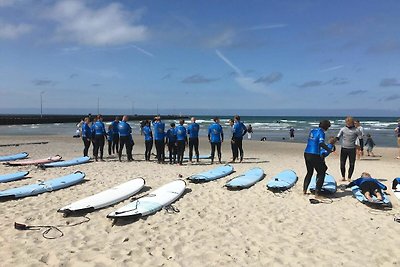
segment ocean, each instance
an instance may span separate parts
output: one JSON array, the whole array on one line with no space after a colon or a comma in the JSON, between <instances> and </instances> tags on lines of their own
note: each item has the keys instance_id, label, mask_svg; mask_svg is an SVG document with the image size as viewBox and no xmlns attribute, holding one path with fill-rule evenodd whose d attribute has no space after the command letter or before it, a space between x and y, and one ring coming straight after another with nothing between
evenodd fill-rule
<instances>
[{"instance_id":1,"label":"ocean","mask_svg":"<svg viewBox=\"0 0 400 267\"><path fill-rule=\"evenodd\" d=\"M320 120L325 119L330 119L332 126L326 133L326 137L335 136L344 125L344 117L321 117L289 116L242 116L242 121L247 125L251 124L254 132L252 136L252 140L259 141L265 136L267 141L276 141L305 143L310 130L318 126ZM364 128L365 134L370 134L377 146L386 147L397 147L397 139L394 130L397 127L397 117L358 117L361 123ZM8 125L0 126L0 135L55 135L74 136L77 127L75 123L57 123L53 124ZM206 136L208 127L213 121L211 116L197 116L197 121L200 125L200 136ZM231 135L228 123L229 116L220 116L221 124L224 128L225 138L227 141ZM140 123L136 121L130 123L135 133L140 133ZM295 130L295 140L289 140L289 130L292 126ZM164 121L166 124L166 129L168 129L170 121Z\"/></svg>"}]
</instances>

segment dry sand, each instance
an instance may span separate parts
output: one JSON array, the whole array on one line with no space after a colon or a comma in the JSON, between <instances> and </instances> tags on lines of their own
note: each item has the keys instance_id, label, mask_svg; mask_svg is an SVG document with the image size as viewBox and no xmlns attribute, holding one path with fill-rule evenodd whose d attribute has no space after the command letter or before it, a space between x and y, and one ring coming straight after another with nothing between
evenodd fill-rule
<instances>
[{"instance_id":1,"label":"dry sand","mask_svg":"<svg viewBox=\"0 0 400 267\"><path fill-rule=\"evenodd\" d=\"M164 210L138 221L123 221L113 226L106 215L117 208L127 204L129 200L88 214L89 222L72 227L61 228L65 236L53 240L43 239L41 231L20 231L12 228L15 221L32 225L53 225L80 222L82 217L64 217L56 210L72 202L137 177L145 177L147 190L156 188L181 176L185 177L213 168L219 164L209 165L209 160L203 160L198 164L180 166L143 161L144 153L142 136L135 136L134 162L120 162L114 157L106 157L106 162L94 162L78 166L41 170L34 167L12 167L0 166L0 174L23 170L30 170L30 178L0 185L0 190L33 183L68 174L78 170L85 172L87 182L58 191L10 201L0 202L2 222L0 226L1 266L228 266L399 266L400 237L400 224L393 221L393 213L399 213L399 200L392 196L393 210L388 212L377 212L355 200L350 191L339 190L333 197L333 204L309 204L309 196L302 195L302 187L305 170L303 156L304 144L251 141L244 140L245 158L243 163L233 164L236 172L232 177L256 166L264 169L266 178L249 189L230 191L223 187L228 178L201 184L187 184L187 192L174 204L181 212L169 215ZM29 152L32 159L59 154L68 159L82 155L82 143L80 139L56 136L2 137L0 144L40 141L49 141L50 144L0 148L0 156L24 151ZM391 195L390 182L399 175L399 161L394 159L395 149L378 147L375 152L383 157L357 161L354 178L364 171L383 179ZM285 169L293 169L298 175L299 181L291 191L277 195L267 190L266 183L272 176ZM340 182L339 161L338 156L332 155L327 159L328 171ZM228 143L223 143L223 162L230 161L230 148ZM209 154L209 146L205 139L201 139L201 154ZM149 193L141 191L137 196ZM49 235L58 234L52 231Z\"/></svg>"}]
</instances>

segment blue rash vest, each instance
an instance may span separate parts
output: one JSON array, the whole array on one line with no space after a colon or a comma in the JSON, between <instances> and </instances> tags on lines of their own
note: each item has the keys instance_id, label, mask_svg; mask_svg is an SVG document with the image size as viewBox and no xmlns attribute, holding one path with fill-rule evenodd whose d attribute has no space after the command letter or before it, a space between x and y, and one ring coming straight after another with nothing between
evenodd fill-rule
<instances>
[{"instance_id":1,"label":"blue rash vest","mask_svg":"<svg viewBox=\"0 0 400 267\"><path fill-rule=\"evenodd\" d=\"M325 158L325 157L329 156L330 152L329 152L323 148L321 148L320 151L320 155ZM331 144L327 144L327 145L331 150L333 153L334 149L334 145Z\"/></svg>"},{"instance_id":2,"label":"blue rash vest","mask_svg":"<svg viewBox=\"0 0 400 267\"><path fill-rule=\"evenodd\" d=\"M199 124L195 123L193 123L188 126L187 133L189 134L189 138L198 138L199 131L200 127Z\"/></svg>"},{"instance_id":3,"label":"blue rash vest","mask_svg":"<svg viewBox=\"0 0 400 267\"><path fill-rule=\"evenodd\" d=\"M91 129L87 123L83 123L82 126L82 138L89 138L90 140L91 136Z\"/></svg>"},{"instance_id":4,"label":"blue rash vest","mask_svg":"<svg viewBox=\"0 0 400 267\"><path fill-rule=\"evenodd\" d=\"M100 121L96 121L96 122L93 126L92 132L94 133L92 134L97 136L100 135L106 135L105 127L104 123Z\"/></svg>"},{"instance_id":5,"label":"blue rash vest","mask_svg":"<svg viewBox=\"0 0 400 267\"><path fill-rule=\"evenodd\" d=\"M131 127L128 123L124 121L120 121L118 125L119 136L128 136L130 135L132 131Z\"/></svg>"},{"instance_id":6,"label":"blue rash vest","mask_svg":"<svg viewBox=\"0 0 400 267\"><path fill-rule=\"evenodd\" d=\"M305 149L305 153L312 154L320 155L320 144L325 142L325 132L320 128L316 128L312 130L311 130L309 134L307 145Z\"/></svg>"},{"instance_id":7,"label":"blue rash vest","mask_svg":"<svg viewBox=\"0 0 400 267\"><path fill-rule=\"evenodd\" d=\"M233 128L233 137L239 139L243 139L243 135L247 132L247 128L246 127L241 121L238 121L234 123Z\"/></svg>"},{"instance_id":8,"label":"blue rash vest","mask_svg":"<svg viewBox=\"0 0 400 267\"><path fill-rule=\"evenodd\" d=\"M223 135L223 130L221 125L217 123L214 123L209 126L208 133L210 140L210 142L214 143L218 143L222 142L221 136Z\"/></svg>"},{"instance_id":9,"label":"blue rash vest","mask_svg":"<svg viewBox=\"0 0 400 267\"><path fill-rule=\"evenodd\" d=\"M111 124L112 126L112 131L114 135L118 135L119 133L118 127L119 123L119 122L114 120Z\"/></svg>"},{"instance_id":10,"label":"blue rash vest","mask_svg":"<svg viewBox=\"0 0 400 267\"><path fill-rule=\"evenodd\" d=\"M175 143L177 139L176 137L176 133L175 128L171 128L167 131L166 135L167 141L167 143Z\"/></svg>"},{"instance_id":11,"label":"blue rash vest","mask_svg":"<svg viewBox=\"0 0 400 267\"><path fill-rule=\"evenodd\" d=\"M108 129L107 135L107 139L108 141L112 141L113 139L113 131L111 128L109 131Z\"/></svg>"},{"instance_id":12,"label":"blue rash vest","mask_svg":"<svg viewBox=\"0 0 400 267\"><path fill-rule=\"evenodd\" d=\"M164 134L165 128L165 124L162 122L153 122L154 134L154 139L157 140L162 140L165 136L165 132Z\"/></svg>"},{"instance_id":13,"label":"blue rash vest","mask_svg":"<svg viewBox=\"0 0 400 267\"><path fill-rule=\"evenodd\" d=\"M144 134L144 139L145 141L149 141L153 140L152 134L152 130L151 130L150 126L144 126L142 130Z\"/></svg>"},{"instance_id":14,"label":"blue rash vest","mask_svg":"<svg viewBox=\"0 0 400 267\"><path fill-rule=\"evenodd\" d=\"M186 129L183 125L178 125L175 129L176 137L178 141L182 141L186 140L186 134L187 136Z\"/></svg>"},{"instance_id":15,"label":"blue rash vest","mask_svg":"<svg viewBox=\"0 0 400 267\"><path fill-rule=\"evenodd\" d=\"M356 186L360 187L361 184L365 182L373 182L379 186L382 190L387 190L387 188L384 184L380 183L377 179L371 178L358 178L350 183L347 187Z\"/></svg>"}]
</instances>

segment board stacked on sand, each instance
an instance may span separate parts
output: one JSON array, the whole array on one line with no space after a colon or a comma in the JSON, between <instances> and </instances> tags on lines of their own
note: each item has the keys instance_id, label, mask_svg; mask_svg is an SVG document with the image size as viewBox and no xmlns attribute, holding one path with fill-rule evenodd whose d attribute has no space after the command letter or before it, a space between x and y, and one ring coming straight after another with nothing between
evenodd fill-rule
<instances>
[{"instance_id":1,"label":"board stacked on sand","mask_svg":"<svg viewBox=\"0 0 400 267\"><path fill-rule=\"evenodd\" d=\"M225 166L218 167L208 171L193 175L187 178L191 181L194 182L205 182L215 180L226 176L232 173L233 173L234 169L233 166L229 165L223 165Z\"/></svg>"},{"instance_id":2,"label":"board stacked on sand","mask_svg":"<svg viewBox=\"0 0 400 267\"><path fill-rule=\"evenodd\" d=\"M393 191L395 196L400 200L400 178L396 178L393 180L392 189Z\"/></svg>"},{"instance_id":3,"label":"board stacked on sand","mask_svg":"<svg viewBox=\"0 0 400 267\"><path fill-rule=\"evenodd\" d=\"M272 178L267 184L267 188L270 190L275 191L283 191L293 187L298 180L298 178L296 174L293 170L286 170L279 173L273 177Z\"/></svg>"},{"instance_id":4,"label":"board stacked on sand","mask_svg":"<svg viewBox=\"0 0 400 267\"><path fill-rule=\"evenodd\" d=\"M379 205L386 206L391 206L391 203L389 198L386 193L383 192L382 197L383 198L382 200L378 200L375 196L370 196L372 197L372 201L369 201L364 195L361 190L358 186L352 186L351 188L353 195L356 199L362 203L367 204Z\"/></svg>"},{"instance_id":5,"label":"board stacked on sand","mask_svg":"<svg viewBox=\"0 0 400 267\"><path fill-rule=\"evenodd\" d=\"M74 212L91 212L97 209L109 206L124 200L136 194L143 188L145 184L145 180L142 178L137 178L104 191L99 193L77 201L71 204L61 208L57 211L63 213L67 215Z\"/></svg>"},{"instance_id":6,"label":"board stacked on sand","mask_svg":"<svg viewBox=\"0 0 400 267\"><path fill-rule=\"evenodd\" d=\"M52 167L65 167L77 165L82 164L89 162L90 158L91 157L85 156L84 157L80 157L65 161L61 161L57 162L48 163L40 165L41 166L45 168Z\"/></svg>"},{"instance_id":7,"label":"board stacked on sand","mask_svg":"<svg viewBox=\"0 0 400 267\"><path fill-rule=\"evenodd\" d=\"M57 190L71 186L83 181L85 174L79 171L72 174L65 176L33 184L11 189L0 191L0 200L11 199L37 195L45 192L49 192Z\"/></svg>"},{"instance_id":8,"label":"board stacked on sand","mask_svg":"<svg viewBox=\"0 0 400 267\"><path fill-rule=\"evenodd\" d=\"M23 153L20 153L12 155L4 156L0 156L0 161L12 161L20 159L24 159L24 158L28 157L29 154L25 152L21 152Z\"/></svg>"},{"instance_id":9,"label":"board stacked on sand","mask_svg":"<svg viewBox=\"0 0 400 267\"><path fill-rule=\"evenodd\" d=\"M8 174L0 175L0 183L15 181L23 178L30 173L28 172L30 171L24 171L20 172L12 173Z\"/></svg>"},{"instance_id":10,"label":"board stacked on sand","mask_svg":"<svg viewBox=\"0 0 400 267\"><path fill-rule=\"evenodd\" d=\"M10 166L16 166L35 165L48 163L61 161L60 160L63 158L61 156L57 155L55 156L54 156L46 158L34 160L24 160L10 161L3 163Z\"/></svg>"},{"instance_id":11,"label":"board stacked on sand","mask_svg":"<svg viewBox=\"0 0 400 267\"><path fill-rule=\"evenodd\" d=\"M247 188L253 185L264 178L264 173L263 169L257 167L249 170L243 174L232 179L225 184L225 186L229 189L236 189Z\"/></svg>"},{"instance_id":12,"label":"board stacked on sand","mask_svg":"<svg viewBox=\"0 0 400 267\"><path fill-rule=\"evenodd\" d=\"M325 193L332 194L336 192L337 190L337 185L336 181L332 175L326 174L324 180L324 182L322 188L321 193ZM314 175L311 179L311 181L308 188L311 191L315 191L316 187L316 176Z\"/></svg>"},{"instance_id":13,"label":"board stacked on sand","mask_svg":"<svg viewBox=\"0 0 400 267\"><path fill-rule=\"evenodd\" d=\"M147 195L136 200L126 205L107 215L108 218L121 218L125 217L140 218L140 217L152 214L160 210L164 207L168 206L178 199L185 191L186 185L185 181L181 180L176 180L164 185L157 189L151 192Z\"/></svg>"}]
</instances>

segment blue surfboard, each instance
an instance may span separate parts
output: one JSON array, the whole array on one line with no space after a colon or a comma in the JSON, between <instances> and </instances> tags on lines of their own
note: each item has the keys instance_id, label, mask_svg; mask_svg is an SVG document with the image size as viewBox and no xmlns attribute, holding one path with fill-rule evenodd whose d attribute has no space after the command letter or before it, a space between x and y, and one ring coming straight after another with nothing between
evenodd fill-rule
<instances>
[{"instance_id":1,"label":"blue surfboard","mask_svg":"<svg viewBox=\"0 0 400 267\"><path fill-rule=\"evenodd\" d=\"M66 167L75 165L82 164L89 162L90 158L91 157L86 156L84 157L80 157L65 161L61 161L57 162L47 163L40 166L46 167Z\"/></svg>"},{"instance_id":2,"label":"blue surfboard","mask_svg":"<svg viewBox=\"0 0 400 267\"><path fill-rule=\"evenodd\" d=\"M12 161L20 159L24 159L24 158L28 157L29 154L25 152L21 152L23 153L20 153L12 155L4 156L0 156L0 161Z\"/></svg>"},{"instance_id":3,"label":"blue surfboard","mask_svg":"<svg viewBox=\"0 0 400 267\"><path fill-rule=\"evenodd\" d=\"M249 170L243 174L232 179L225 184L226 187L230 189L234 189L247 188L253 185L264 178L264 173L263 169L257 167Z\"/></svg>"},{"instance_id":4,"label":"blue surfboard","mask_svg":"<svg viewBox=\"0 0 400 267\"><path fill-rule=\"evenodd\" d=\"M298 180L297 174L292 170L286 170L279 173L273 177L272 178L267 184L267 188L271 190L282 191L286 190L294 186L295 184Z\"/></svg>"},{"instance_id":5,"label":"blue surfboard","mask_svg":"<svg viewBox=\"0 0 400 267\"><path fill-rule=\"evenodd\" d=\"M79 171L72 174L65 176L45 181L35 184L28 185L16 188L8 189L9 190L0 191L0 200L21 198L24 197L37 195L45 192L49 192L60 189L68 187L83 181L85 174Z\"/></svg>"},{"instance_id":6,"label":"blue surfboard","mask_svg":"<svg viewBox=\"0 0 400 267\"><path fill-rule=\"evenodd\" d=\"M28 172L30 171L23 171L21 172L12 173L1 175L0 176L0 183L8 182L18 180L23 178L30 173Z\"/></svg>"},{"instance_id":7,"label":"blue surfboard","mask_svg":"<svg viewBox=\"0 0 400 267\"><path fill-rule=\"evenodd\" d=\"M214 169L204 172L190 176L188 179L193 182L205 182L215 180L226 176L232 173L233 173L234 169L233 166L229 165L223 165L225 166L218 167Z\"/></svg>"},{"instance_id":8,"label":"blue surfboard","mask_svg":"<svg viewBox=\"0 0 400 267\"><path fill-rule=\"evenodd\" d=\"M391 204L390 200L387 194L386 194L383 192L382 196L384 200L380 201L374 196L372 196L373 201L369 201L364 195L361 191L361 189L357 186L352 186L351 189L354 197L359 201L365 204L380 205L390 206Z\"/></svg>"},{"instance_id":9,"label":"blue surfboard","mask_svg":"<svg viewBox=\"0 0 400 267\"><path fill-rule=\"evenodd\" d=\"M337 185L336 181L332 175L326 174L324 180L324 182L322 188L321 193L327 193L332 194L336 192L337 190ZM311 179L311 181L308 188L311 191L315 191L316 185L316 176L314 175Z\"/></svg>"}]
</instances>

